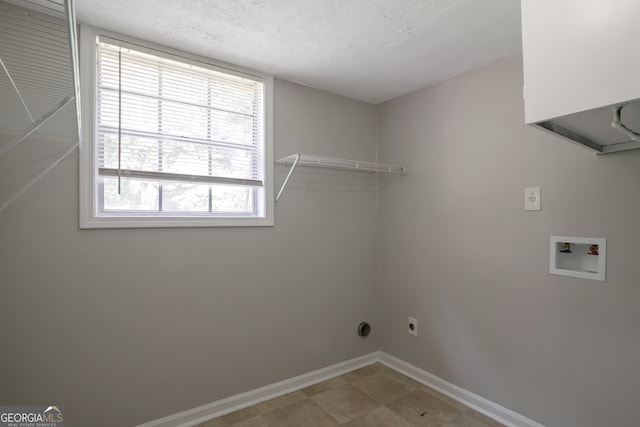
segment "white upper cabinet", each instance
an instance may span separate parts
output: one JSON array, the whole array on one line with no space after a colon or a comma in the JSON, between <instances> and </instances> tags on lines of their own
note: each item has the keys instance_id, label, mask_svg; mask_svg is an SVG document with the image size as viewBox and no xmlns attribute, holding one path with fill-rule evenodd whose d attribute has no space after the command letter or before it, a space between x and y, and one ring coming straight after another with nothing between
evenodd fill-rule
<instances>
[{"instance_id":1,"label":"white upper cabinet","mask_svg":"<svg viewBox=\"0 0 640 427\"><path fill-rule=\"evenodd\" d=\"M604 153L640 147L640 106L637 102L640 98L640 45L638 31L640 24L640 0L521 0L524 78L525 121L600 153ZM621 124L617 129L611 126L618 110Z\"/></svg>"}]
</instances>

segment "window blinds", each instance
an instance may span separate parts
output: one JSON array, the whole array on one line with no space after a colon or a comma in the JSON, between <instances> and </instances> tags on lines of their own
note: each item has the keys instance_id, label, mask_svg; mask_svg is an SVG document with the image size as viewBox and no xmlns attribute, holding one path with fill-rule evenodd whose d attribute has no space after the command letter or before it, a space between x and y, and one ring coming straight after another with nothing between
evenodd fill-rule
<instances>
[{"instance_id":1,"label":"window blinds","mask_svg":"<svg viewBox=\"0 0 640 427\"><path fill-rule=\"evenodd\" d=\"M97 150L98 172L101 177L128 177L163 182L186 182L263 187L263 83L258 79L219 71L215 69L177 61L170 58L132 49L100 38L97 50Z\"/></svg>"}]
</instances>

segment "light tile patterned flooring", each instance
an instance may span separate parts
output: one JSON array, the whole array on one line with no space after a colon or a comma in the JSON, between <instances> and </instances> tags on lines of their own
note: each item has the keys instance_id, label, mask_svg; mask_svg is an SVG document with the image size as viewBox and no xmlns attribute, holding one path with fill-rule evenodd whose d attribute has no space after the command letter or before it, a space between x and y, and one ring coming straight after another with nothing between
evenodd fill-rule
<instances>
[{"instance_id":1,"label":"light tile patterned flooring","mask_svg":"<svg viewBox=\"0 0 640 427\"><path fill-rule=\"evenodd\" d=\"M197 427L327 427L336 426L359 427L410 427L417 426L440 427L501 427L501 424L476 411L461 404L379 363L370 365L292 393L208 421Z\"/></svg>"}]
</instances>

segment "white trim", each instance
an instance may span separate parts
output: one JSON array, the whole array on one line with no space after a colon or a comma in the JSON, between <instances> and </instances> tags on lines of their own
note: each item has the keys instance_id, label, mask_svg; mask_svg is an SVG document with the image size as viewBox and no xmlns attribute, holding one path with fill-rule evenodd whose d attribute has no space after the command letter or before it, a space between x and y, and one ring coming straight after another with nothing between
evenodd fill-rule
<instances>
[{"instance_id":1,"label":"white trim","mask_svg":"<svg viewBox=\"0 0 640 427\"><path fill-rule=\"evenodd\" d=\"M225 398L221 400L136 426L139 427L190 427L217 417L293 392L317 383L327 380L373 363L379 360L378 353L374 352L369 354L342 362L253 390Z\"/></svg>"},{"instance_id":2,"label":"white trim","mask_svg":"<svg viewBox=\"0 0 640 427\"><path fill-rule=\"evenodd\" d=\"M379 357L379 361L390 368L415 380L483 414L509 427L544 427L544 426L515 412L444 380L428 372L388 354L380 352Z\"/></svg>"},{"instance_id":3,"label":"white trim","mask_svg":"<svg viewBox=\"0 0 640 427\"><path fill-rule=\"evenodd\" d=\"M545 427L540 424L519 414L448 382L428 372L381 351L377 351L369 354L306 373L298 376L201 406L142 424L135 427L191 427L209 420L289 393L335 377L376 362L382 363L388 367L450 397L455 400L509 427Z\"/></svg>"}]
</instances>

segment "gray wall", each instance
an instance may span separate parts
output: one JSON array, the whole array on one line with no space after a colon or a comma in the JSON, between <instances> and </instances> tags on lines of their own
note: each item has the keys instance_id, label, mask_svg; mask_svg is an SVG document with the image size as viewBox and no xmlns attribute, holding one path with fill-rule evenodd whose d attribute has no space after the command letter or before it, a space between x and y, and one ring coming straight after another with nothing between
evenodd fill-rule
<instances>
[{"instance_id":1,"label":"gray wall","mask_svg":"<svg viewBox=\"0 0 640 427\"><path fill-rule=\"evenodd\" d=\"M311 169L298 169L277 207L275 228L117 230L78 230L77 156L70 157L0 216L0 401L4 404L62 404L70 425L130 425L161 417L380 349L548 426L635 426L640 398L640 334L640 281L638 277L640 198L640 151L598 156L523 125L521 58L514 58L405 96L377 107L276 80L276 157L303 152L374 161L377 140L380 160L409 165L409 175L380 177L377 215L375 178L365 174ZM607 283L548 275L548 238L554 234L608 238ZM523 188L542 186L543 212L523 212ZM373 335L364 341L354 334L360 320L373 323ZM413 338L406 333L407 315L419 319L419 337ZM282 183L286 168L276 167L276 184Z\"/></svg>"},{"instance_id":2,"label":"gray wall","mask_svg":"<svg viewBox=\"0 0 640 427\"><path fill-rule=\"evenodd\" d=\"M380 180L380 257L379 290L381 349L455 384L548 426L578 427L637 426L640 385L640 276L638 272L640 256L640 151L599 156L523 124L522 79L521 58L514 58L387 102L379 107L379 154L381 161L409 164L409 174L401 179ZM549 235L601 237L608 238L607 282L601 282L549 275ZM524 187L542 186L542 212L523 211ZM406 333L407 316L418 318L420 335L415 339Z\"/></svg>"},{"instance_id":3,"label":"gray wall","mask_svg":"<svg viewBox=\"0 0 640 427\"><path fill-rule=\"evenodd\" d=\"M68 426L123 426L148 421L378 350L376 317L376 180L370 176L329 171L297 170L276 209L276 227L269 228L78 230L78 172L77 154L66 160L0 215L0 403L4 404L56 404L64 406ZM275 149L277 158L297 152L375 160L377 107L276 80L275 95ZM364 340L356 335L356 326L364 319L373 324L373 334ZM276 183L282 182L286 168L277 166Z\"/></svg>"}]
</instances>

